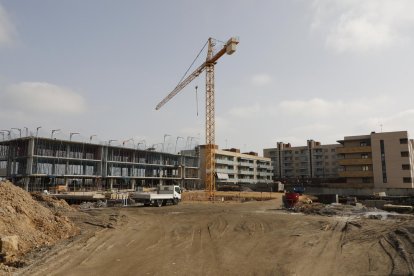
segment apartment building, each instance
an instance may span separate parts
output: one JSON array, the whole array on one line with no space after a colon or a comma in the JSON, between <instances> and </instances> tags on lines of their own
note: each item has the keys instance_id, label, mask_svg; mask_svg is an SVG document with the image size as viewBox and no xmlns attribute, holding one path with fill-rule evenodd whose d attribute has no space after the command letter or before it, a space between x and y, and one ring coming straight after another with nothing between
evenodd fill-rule
<instances>
[{"instance_id":1,"label":"apartment building","mask_svg":"<svg viewBox=\"0 0 414 276\"><path fill-rule=\"evenodd\" d=\"M62 185L66 186L70 190L82 189L87 190L112 189L133 189L137 186L151 186L159 184L177 184L187 187L195 187L199 182L199 159L194 156L186 156L150 150L141 150L127 147L104 145L36 137L25 137L0 142L0 176L8 179L30 191L40 191Z\"/></svg>"},{"instance_id":2,"label":"apartment building","mask_svg":"<svg viewBox=\"0 0 414 276\"><path fill-rule=\"evenodd\" d=\"M338 177L337 148L342 146L339 144L333 144L323 145L319 142L312 140L308 140L306 146L296 146L294 147L289 143L278 142L276 148L268 148L263 150L263 155L266 157L271 159L273 165L274 177L275 180L284 179L300 179L319 178L323 179L328 178L334 178Z\"/></svg>"},{"instance_id":3,"label":"apartment building","mask_svg":"<svg viewBox=\"0 0 414 276\"><path fill-rule=\"evenodd\" d=\"M232 148L230 149L220 149L216 145L215 154L216 185L243 185L265 183L272 183L273 169L270 158L260 157L256 152L241 153L239 149ZM200 158L200 178L204 184L205 163L203 158ZM205 147L202 145L196 148L191 154L199 155L201 157L205 156ZM188 154L190 151L184 151Z\"/></svg>"},{"instance_id":4,"label":"apartment building","mask_svg":"<svg viewBox=\"0 0 414 276\"><path fill-rule=\"evenodd\" d=\"M368 187L381 188L414 188L413 177L414 173L413 162L413 151L414 141L408 137L407 131L399 131L395 132L385 132L377 133L373 132L369 135L353 136L346 136L343 140L337 141L344 146L338 149L340 170L339 175L346 179L346 183L352 183L356 184L361 183Z\"/></svg>"}]
</instances>

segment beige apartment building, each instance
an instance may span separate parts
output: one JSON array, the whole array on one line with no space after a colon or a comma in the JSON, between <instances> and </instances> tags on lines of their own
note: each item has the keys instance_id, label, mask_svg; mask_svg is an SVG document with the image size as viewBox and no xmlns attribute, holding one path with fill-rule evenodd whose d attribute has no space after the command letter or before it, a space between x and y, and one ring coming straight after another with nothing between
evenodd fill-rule
<instances>
[{"instance_id":1,"label":"beige apartment building","mask_svg":"<svg viewBox=\"0 0 414 276\"><path fill-rule=\"evenodd\" d=\"M256 152L241 153L239 149L232 148L230 149L220 149L216 145L215 156L216 185L243 185L268 183L272 183L273 173L273 169L270 158L260 157ZM200 178L204 184L204 179L205 165L204 158L200 158ZM199 156L205 156L205 148L202 144L194 150L193 153ZM185 151L186 154L189 154L189 151Z\"/></svg>"},{"instance_id":2,"label":"beige apartment building","mask_svg":"<svg viewBox=\"0 0 414 276\"><path fill-rule=\"evenodd\" d=\"M342 140L338 141L343 147L337 149L339 160L339 176L346 179L346 183L353 184L363 183L365 187L380 188L414 188L413 177L414 172L413 165L413 151L414 141L408 137L407 131L399 131L397 132L387 132L377 133L373 132L369 135L353 136L347 136Z\"/></svg>"},{"instance_id":3,"label":"beige apartment building","mask_svg":"<svg viewBox=\"0 0 414 276\"><path fill-rule=\"evenodd\" d=\"M319 142L312 140L308 140L306 146L300 146L292 147L290 143L278 142L276 148L268 148L263 150L263 155L266 157L271 159L273 165L274 177L276 179L287 179L332 178L338 177L337 148L342 146L339 144L333 144L323 145Z\"/></svg>"}]
</instances>

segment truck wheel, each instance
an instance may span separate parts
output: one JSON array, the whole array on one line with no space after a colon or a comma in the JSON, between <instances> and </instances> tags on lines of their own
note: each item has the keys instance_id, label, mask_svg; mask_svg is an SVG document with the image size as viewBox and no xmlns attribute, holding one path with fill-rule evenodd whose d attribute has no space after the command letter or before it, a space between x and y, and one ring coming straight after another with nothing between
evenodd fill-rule
<instances>
[{"instance_id":1,"label":"truck wheel","mask_svg":"<svg viewBox=\"0 0 414 276\"><path fill-rule=\"evenodd\" d=\"M173 205L178 205L178 201L179 202L177 198L174 198L173 201Z\"/></svg>"},{"instance_id":2,"label":"truck wheel","mask_svg":"<svg viewBox=\"0 0 414 276\"><path fill-rule=\"evenodd\" d=\"M159 207L161 207L163 204L163 200L157 200L156 202L156 206Z\"/></svg>"}]
</instances>

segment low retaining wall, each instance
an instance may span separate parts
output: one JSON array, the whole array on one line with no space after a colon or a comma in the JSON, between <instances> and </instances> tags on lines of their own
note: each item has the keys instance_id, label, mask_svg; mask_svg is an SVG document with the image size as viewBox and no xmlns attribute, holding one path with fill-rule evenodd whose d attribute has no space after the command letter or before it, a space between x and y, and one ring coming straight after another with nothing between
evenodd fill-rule
<instances>
[{"instance_id":1,"label":"low retaining wall","mask_svg":"<svg viewBox=\"0 0 414 276\"><path fill-rule=\"evenodd\" d=\"M338 188L316 187L306 187L305 193L314 195L319 194L337 194L341 196L367 196L377 194L375 193L385 192L387 196L414 196L414 189L401 189L367 188L361 189L363 188Z\"/></svg>"},{"instance_id":2,"label":"low retaining wall","mask_svg":"<svg viewBox=\"0 0 414 276\"><path fill-rule=\"evenodd\" d=\"M314 195L318 198L318 202L325 204L338 203L339 203L338 194L316 194Z\"/></svg>"}]
</instances>

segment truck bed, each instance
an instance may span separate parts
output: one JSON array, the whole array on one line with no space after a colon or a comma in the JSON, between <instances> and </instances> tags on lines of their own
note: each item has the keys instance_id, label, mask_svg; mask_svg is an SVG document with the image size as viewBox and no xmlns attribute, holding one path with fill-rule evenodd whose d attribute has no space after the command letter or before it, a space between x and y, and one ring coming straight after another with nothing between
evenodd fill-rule
<instances>
[{"instance_id":1,"label":"truck bed","mask_svg":"<svg viewBox=\"0 0 414 276\"><path fill-rule=\"evenodd\" d=\"M131 197L132 199L137 200L150 200L167 199L173 199L173 194L163 194L151 193L147 193L141 192L143 193L133 193Z\"/></svg>"}]
</instances>

